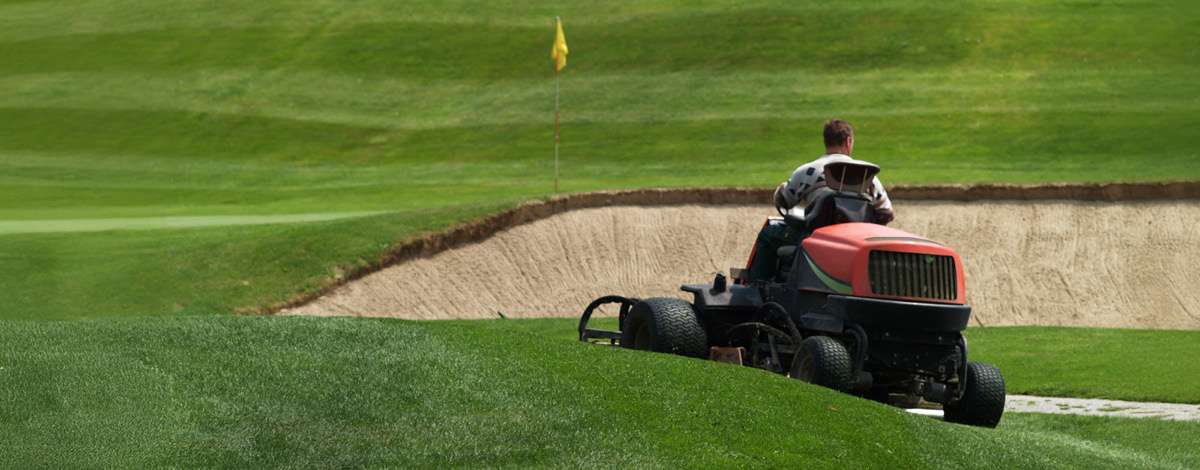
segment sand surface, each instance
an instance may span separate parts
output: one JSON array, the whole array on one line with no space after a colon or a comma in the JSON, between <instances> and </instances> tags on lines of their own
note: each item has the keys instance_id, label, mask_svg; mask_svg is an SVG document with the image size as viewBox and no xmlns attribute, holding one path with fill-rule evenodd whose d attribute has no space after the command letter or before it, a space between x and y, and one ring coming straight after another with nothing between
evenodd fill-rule
<instances>
[{"instance_id":1,"label":"sand surface","mask_svg":"<svg viewBox=\"0 0 1200 470\"><path fill-rule=\"evenodd\" d=\"M612 294L636 297L668 296L691 299L678 289L682 284L711 283L714 275L745 264L756 233L773 209L764 205L615 206L574 210L502 230L489 238L397 264L348 283L311 302L278 313L296 315L341 315L433 319L510 317L578 316L595 297ZM1200 230L1200 201L1088 202L1065 201L949 202L899 200L894 227L941 242L959 251L965 266L967 301L973 306L972 325L1044 325L1176 329L1200 329Z\"/></svg>"}]
</instances>

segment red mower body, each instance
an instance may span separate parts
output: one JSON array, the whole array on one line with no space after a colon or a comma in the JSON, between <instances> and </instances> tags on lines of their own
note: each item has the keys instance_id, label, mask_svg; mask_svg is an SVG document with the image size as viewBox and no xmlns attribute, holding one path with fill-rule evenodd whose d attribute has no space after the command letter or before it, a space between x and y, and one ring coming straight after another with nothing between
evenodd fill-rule
<instances>
[{"instance_id":1,"label":"red mower body","mask_svg":"<svg viewBox=\"0 0 1200 470\"><path fill-rule=\"evenodd\" d=\"M928 239L896 229L869 223L847 223L820 228L802 242L803 252L812 263L808 268L818 270L828 276L833 285L801 285L801 289L833 293L847 293L855 296L961 304L965 304L965 286L961 260L955 250Z\"/></svg>"}]
</instances>

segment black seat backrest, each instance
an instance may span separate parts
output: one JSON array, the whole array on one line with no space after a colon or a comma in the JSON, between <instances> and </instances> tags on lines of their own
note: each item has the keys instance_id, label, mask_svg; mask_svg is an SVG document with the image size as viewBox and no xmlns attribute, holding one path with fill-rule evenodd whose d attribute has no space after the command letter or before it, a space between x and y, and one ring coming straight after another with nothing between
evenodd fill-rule
<instances>
[{"instance_id":1,"label":"black seat backrest","mask_svg":"<svg viewBox=\"0 0 1200 470\"><path fill-rule=\"evenodd\" d=\"M789 226L806 236L818 228L841 223L858 222L872 223L876 221L875 212L872 196L872 187L875 175L880 171L879 167L869 162L852 160L828 163L825 167L823 174L824 182L807 195L809 202L805 209L805 217L801 219L788 215L784 217Z\"/></svg>"},{"instance_id":2,"label":"black seat backrest","mask_svg":"<svg viewBox=\"0 0 1200 470\"><path fill-rule=\"evenodd\" d=\"M804 220L805 232L810 232L819 228L835 224L855 222L875 222L875 211L873 201L868 196L850 193L841 193L833 191L824 191L806 207Z\"/></svg>"}]
</instances>

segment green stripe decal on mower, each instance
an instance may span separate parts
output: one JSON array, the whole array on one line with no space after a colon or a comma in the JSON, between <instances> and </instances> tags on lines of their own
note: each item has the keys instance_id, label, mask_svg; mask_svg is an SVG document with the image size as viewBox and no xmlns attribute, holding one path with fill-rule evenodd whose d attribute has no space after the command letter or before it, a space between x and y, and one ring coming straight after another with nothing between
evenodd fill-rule
<instances>
[{"instance_id":1,"label":"green stripe decal on mower","mask_svg":"<svg viewBox=\"0 0 1200 470\"><path fill-rule=\"evenodd\" d=\"M852 288L851 284L837 279L824 272L812 259L805 251L804 255L807 262L812 270L823 283L832 290L839 293L848 294L852 293Z\"/></svg>"}]
</instances>

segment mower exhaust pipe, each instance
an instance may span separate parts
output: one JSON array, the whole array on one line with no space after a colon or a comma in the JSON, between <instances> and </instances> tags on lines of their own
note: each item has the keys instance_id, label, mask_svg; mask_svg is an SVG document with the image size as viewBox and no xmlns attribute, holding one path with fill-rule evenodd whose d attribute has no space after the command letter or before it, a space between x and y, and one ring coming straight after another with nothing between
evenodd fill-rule
<instances>
[{"instance_id":1,"label":"mower exhaust pipe","mask_svg":"<svg viewBox=\"0 0 1200 470\"><path fill-rule=\"evenodd\" d=\"M924 396L925 400L935 403L940 403L944 404L950 401L955 395L948 387L941 383L933 382L926 382L924 389Z\"/></svg>"},{"instance_id":2,"label":"mower exhaust pipe","mask_svg":"<svg viewBox=\"0 0 1200 470\"><path fill-rule=\"evenodd\" d=\"M870 372L860 371L857 376L853 389L858 392L866 392L873 386L873 376Z\"/></svg>"}]
</instances>

